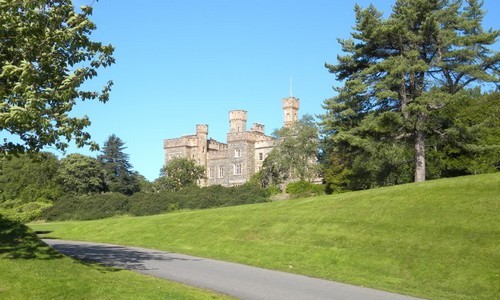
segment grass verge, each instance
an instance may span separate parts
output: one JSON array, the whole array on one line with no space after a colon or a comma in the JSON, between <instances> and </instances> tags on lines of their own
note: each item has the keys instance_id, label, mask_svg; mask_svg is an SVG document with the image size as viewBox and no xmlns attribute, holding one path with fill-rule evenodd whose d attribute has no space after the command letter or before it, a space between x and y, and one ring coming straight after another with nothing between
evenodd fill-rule
<instances>
[{"instance_id":1,"label":"grass verge","mask_svg":"<svg viewBox=\"0 0 500 300\"><path fill-rule=\"evenodd\" d=\"M96 264L83 263L63 256L40 241L30 229L22 224L5 219L0 214L0 299L7 299L163 299L218 299L227 297L210 292L197 289L128 271L106 267Z\"/></svg>"},{"instance_id":2,"label":"grass verge","mask_svg":"<svg viewBox=\"0 0 500 300\"><path fill-rule=\"evenodd\" d=\"M329 279L433 299L496 299L500 292L500 173L431 181L337 195L200 211L181 212L147 217L127 217L85 222L63 222L31 225L38 230L52 230L51 237L140 246L220 259Z\"/></svg>"}]
</instances>

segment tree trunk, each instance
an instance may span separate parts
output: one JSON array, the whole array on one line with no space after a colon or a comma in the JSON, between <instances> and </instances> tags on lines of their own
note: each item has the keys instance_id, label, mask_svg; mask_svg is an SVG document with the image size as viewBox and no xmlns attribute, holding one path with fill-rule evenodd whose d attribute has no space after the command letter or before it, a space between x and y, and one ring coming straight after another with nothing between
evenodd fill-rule
<instances>
[{"instance_id":1,"label":"tree trunk","mask_svg":"<svg viewBox=\"0 0 500 300\"><path fill-rule=\"evenodd\" d=\"M415 142L414 146L415 150L415 176L414 181L417 182L421 182L425 181L426 166L425 163L425 137L423 132L422 131L417 129L415 133Z\"/></svg>"}]
</instances>

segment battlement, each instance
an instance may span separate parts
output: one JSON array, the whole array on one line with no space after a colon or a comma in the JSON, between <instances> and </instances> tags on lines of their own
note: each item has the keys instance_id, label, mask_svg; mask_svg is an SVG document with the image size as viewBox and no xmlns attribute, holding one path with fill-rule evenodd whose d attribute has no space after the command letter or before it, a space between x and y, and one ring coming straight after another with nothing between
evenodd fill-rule
<instances>
[{"instance_id":1,"label":"battlement","mask_svg":"<svg viewBox=\"0 0 500 300\"><path fill-rule=\"evenodd\" d=\"M264 135L265 131L265 125L258 123L253 123L252 127L251 127L250 131L255 132L263 133Z\"/></svg>"},{"instance_id":2,"label":"battlement","mask_svg":"<svg viewBox=\"0 0 500 300\"><path fill-rule=\"evenodd\" d=\"M243 110L233 110L229 111L229 120L231 121L236 120L245 121L246 123L247 119L247 111Z\"/></svg>"},{"instance_id":3,"label":"battlement","mask_svg":"<svg viewBox=\"0 0 500 300\"><path fill-rule=\"evenodd\" d=\"M289 97L287 98L283 98L282 101L282 105L283 109L292 109L299 110L299 105L300 101L299 98L293 97Z\"/></svg>"},{"instance_id":4,"label":"battlement","mask_svg":"<svg viewBox=\"0 0 500 300\"><path fill-rule=\"evenodd\" d=\"M218 141L214 139L210 138L208 141L208 147L209 153L210 155L210 151L223 151L228 149L228 145L224 143Z\"/></svg>"},{"instance_id":5,"label":"battlement","mask_svg":"<svg viewBox=\"0 0 500 300\"><path fill-rule=\"evenodd\" d=\"M199 135L197 134L202 134L207 135L208 133L208 125L204 124L197 124L196 127L196 134Z\"/></svg>"},{"instance_id":6,"label":"battlement","mask_svg":"<svg viewBox=\"0 0 500 300\"><path fill-rule=\"evenodd\" d=\"M244 132L246 131L247 113L246 111L242 110L233 110L229 112L230 133L235 133Z\"/></svg>"},{"instance_id":7,"label":"battlement","mask_svg":"<svg viewBox=\"0 0 500 300\"><path fill-rule=\"evenodd\" d=\"M186 135L188 136L183 136L179 138L165 139L164 142L164 149L169 148L180 147L184 146L191 147L196 147L197 145L197 139L196 135Z\"/></svg>"}]
</instances>

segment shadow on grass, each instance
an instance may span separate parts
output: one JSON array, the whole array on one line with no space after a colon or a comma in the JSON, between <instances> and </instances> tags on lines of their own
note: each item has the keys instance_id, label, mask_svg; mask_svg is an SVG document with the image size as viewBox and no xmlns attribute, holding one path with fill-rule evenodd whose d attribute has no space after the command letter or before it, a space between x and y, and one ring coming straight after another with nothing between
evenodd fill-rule
<instances>
[{"instance_id":1,"label":"shadow on grass","mask_svg":"<svg viewBox=\"0 0 500 300\"><path fill-rule=\"evenodd\" d=\"M56 259L64 257L60 253L54 250L42 242L33 232L29 227L16 221L7 219L0 215L0 258L17 259Z\"/></svg>"}]
</instances>

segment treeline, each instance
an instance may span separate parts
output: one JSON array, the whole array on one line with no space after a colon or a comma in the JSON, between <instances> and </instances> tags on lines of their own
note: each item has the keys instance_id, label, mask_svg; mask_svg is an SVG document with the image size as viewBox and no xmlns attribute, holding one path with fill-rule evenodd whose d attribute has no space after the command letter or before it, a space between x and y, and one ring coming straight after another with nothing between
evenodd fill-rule
<instances>
[{"instance_id":1,"label":"treeline","mask_svg":"<svg viewBox=\"0 0 500 300\"><path fill-rule=\"evenodd\" d=\"M201 188L192 183L176 190L165 188L161 179L152 183L132 171L128 176L136 178L125 180L121 187L115 179L114 190L110 190L110 184L103 166L98 159L78 154L72 154L60 160L52 153L41 153L34 155L25 154L3 160L0 165L0 214L24 222L40 219L53 220L89 220L127 214L136 216L156 214L183 209L198 209L264 202L269 200L269 191L251 183L242 186L229 188L218 186ZM132 190L129 182L135 182Z\"/></svg>"}]
</instances>

